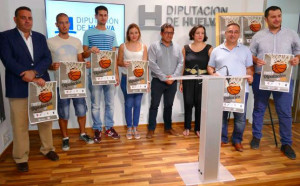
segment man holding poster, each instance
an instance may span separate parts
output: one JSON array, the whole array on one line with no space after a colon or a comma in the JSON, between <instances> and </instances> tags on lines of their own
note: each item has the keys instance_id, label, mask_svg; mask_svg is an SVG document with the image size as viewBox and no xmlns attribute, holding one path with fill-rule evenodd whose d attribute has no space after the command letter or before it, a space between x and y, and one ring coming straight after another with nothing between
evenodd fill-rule
<instances>
[{"instance_id":1,"label":"man holding poster","mask_svg":"<svg viewBox=\"0 0 300 186\"><path fill-rule=\"evenodd\" d=\"M256 33L252 39L250 46L250 49L253 55L253 61L255 65L255 72L253 85L254 101L253 119L252 132L253 138L250 144L252 149L258 149L262 135L261 131L262 129L264 114L269 101L269 98L272 92L276 110L279 120L281 143L281 150L289 159L295 159L296 155L291 146L292 144L292 115L291 110L293 95L293 80L290 81L289 92L281 92L265 90L259 90L262 65L266 65L266 61L264 59L265 54L270 54L274 55L276 54L285 55L292 54L297 56L289 60L290 65L295 66L299 64L300 52L300 41L296 32L281 26L282 20L282 13L280 7L272 6L265 10L265 20L269 27Z\"/></svg>"},{"instance_id":2,"label":"man holding poster","mask_svg":"<svg viewBox=\"0 0 300 186\"><path fill-rule=\"evenodd\" d=\"M105 134L115 139L119 139L120 135L117 133L113 127L114 123L113 117L114 115L114 93L115 89L114 85L109 84L105 85L92 85L91 77L89 77L89 87L91 94L91 108L93 123L93 127L95 135L94 138L95 143L100 143L102 134L102 122L100 116L100 103L102 91L103 91L105 103ZM108 9L104 6L99 6L95 8L95 17L97 20L97 27L88 30L84 33L83 44L83 48L84 52L83 55L85 59L91 56L91 53L97 54L101 51L115 51L117 46L116 36L114 32L106 28L106 23L108 19ZM115 64L116 86L119 84L118 69Z\"/></svg>"},{"instance_id":3,"label":"man holding poster","mask_svg":"<svg viewBox=\"0 0 300 186\"><path fill-rule=\"evenodd\" d=\"M80 62L85 63L82 54L83 50L82 48L81 41L78 39L69 35L69 29L70 25L69 20L67 14L61 13L56 16L56 25L59 31L58 35L47 40L49 48L51 52L53 62L49 69L55 71L55 80L59 83L59 76L58 69L63 67L59 62ZM87 108L86 101L84 97L78 98L65 98L64 100L58 92L58 106L59 124L61 132L63 137L62 142L62 150L66 151L70 149L69 143L69 139L67 131L67 128L69 116L70 103L72 99L76 114L79 125L80 131L79 139L84 141L88 144L92 144L93 140L85 133L86 118L86 114ZM71 81L77 79L77 75L75 78L75 73L71 74L69 71L69 76L71 83L76 83L76 81ZM90 66L89 61L86 66ZM58 90L62 91L62 86Z\"/></svg>"},{"instance_id":4,"label":"man holding poster","mask_svg":"<svg viewBox=\"0 0 300 186\"><path fill-rule=\"evenodd\" d=\"M225 35L226 41L214 49L211 54L207 69L210 75L221 75L226 76L230 75L235 76L240 76L251 75L247 80L245 90L246 94L245 98L244 113L240 113L234 112L234 128L232 136L232 143L236 150L242 152L243 150L242 142L243 138L243 133L245 128L246 120L246 111L249 85L247 84L252 82L253 69L253 65L251 53L249 49L245 46L237 42L240 35L240 26L236 23L229 23L226 28ZM224 111L223 113L222 136L222 140L221 144L222 146L228 143L228 111Z\"/></svg>"},{"instance_id":5,"label":"man holding poster","mask_svg":"<svg viewBox=\"0 0 300 186\"><path fill-rule=\"evenodd\" d=\"M32 31L33 20L30 8L24 6L16 9L15 12L14 22L16 23L16 28L0 33L0 53L1 59L5 68L5 76L6 96L9 100L10 108L11 122L13 130L13 158L17 165L18 170L22 172L28 172L29 144L29 136L28 127L29 123L28 114L28 82L36 82L39 86L44 86L46 81L50 80L47 70L51 62L51 55L47 46L45 36L37 32ZM50 160L55 161L59 159L58 155L54 151L52 136L52 121L37 124L41 143L40 152Z\"/></svg>"}]
</instances>

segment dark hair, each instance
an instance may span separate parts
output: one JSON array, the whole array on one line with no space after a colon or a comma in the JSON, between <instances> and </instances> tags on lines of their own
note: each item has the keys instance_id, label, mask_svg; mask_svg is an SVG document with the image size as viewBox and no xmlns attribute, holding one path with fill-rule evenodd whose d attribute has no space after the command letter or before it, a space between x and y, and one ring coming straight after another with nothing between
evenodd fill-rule
<instances>
[{"instance_id":1,"label":"dark hair","mask_svg":"<svg viewBox=\"0 0 300 186\"><path fill-rule=\"evenodd\" d=\"M25 6L22 6L18 8L15 10L15 17L19 16L18 15L18 12L22 10L26 10L30 12L31 12L31 9L30 8Z\"/></svg>"},{"instance_id":2,"label":"dark hair","mask_svg":"<svg viewBox=\"0 0 300 186\"><path fill-rule=\"evenodd\" d=\"M97 6L95 9L95 15L98 15L98 11L103 10L105 10L107 13L108 15L108 11L107 7L100 5L102 6Z\"/></svg>"},{"instance_id":3,"label":"dark hair","mask_svg":"<svg viewBox=\"0 0 300 186\"><path fill-rule=\"evenodd\" d=\"M165 32L163 31L167 28L172 28L174 32L174 26L168 23L166 23L162 25L161 28L161 32Z\"/></svg>"},{"instance_id":4,"label":"dark hair","mask_svg":"<svg viewBox=\"0 0 300 186\"><path fill-rule=\"evenodd\" d=\"M138 41L140 39L141 35L140 29L138 25L134 23L133 23L129 25L127 29L126 36L126 40L129 41L130 41L129 32L130 29L135 28L137 29L139 33L139 36Z\"/></svg>"},{"instance_id":5,"label":"dark hair","mask_svg":"<svg viewBox=\"0 0 300 186\"><path fill-rule=\"evenodd\" d=\"M271 11L280 10L280 12L282 12L280 7L276 6L271 6L266 9L264 14L265 18L267 18L269 14L269 10L270 11L273 10Z\"/></svg>"},{"instance_id":6,"label":"dark hair","mask_svg":"<svg viewBox=\"0 0 300 186\"><path fill-rule=\"evenodd\" d=\"M58 22L59 17L61 17L66 16L68 19L68 15L64 13L59 13L56 17L56 22Z\"/></svg>"},{"instance_id":7,"label":"dark hair","mask_svg":"<svg viewBox=\"0 0 300 186\"><path fill-rule=\"evenodd\" d=\"M194 40L194 36L197 29L199 28L203 28L204 30L204 37L203 42L207 41L208 38L206 34L206 28L202 25L197 25L195 26L190 30L189 34L190 40Z\"/></svg>"},{"instance_id":8,"label":"dark hair","mask_svg":"<svg viewBox=\"0 0 300 186\"><path fill-rule=\"evenodd\" d=\"M240 25L236 23L232 22L233 23L230 23L226 26L227 28L233 25L237 26L240 30Z\"/></svg>"}]
</instances>

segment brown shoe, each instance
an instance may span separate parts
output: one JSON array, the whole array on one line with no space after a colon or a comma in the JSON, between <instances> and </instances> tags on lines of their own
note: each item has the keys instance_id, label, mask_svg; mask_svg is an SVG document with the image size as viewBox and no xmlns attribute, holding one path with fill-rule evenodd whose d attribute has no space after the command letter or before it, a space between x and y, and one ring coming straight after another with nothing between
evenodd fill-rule
<instances>
[{"instance_id":1,"label":"brown shoe","mask_svg":"<svg viewBox=\"0 0 300 186\"><path fill-rule=\"evenodd\" d=\"M150 139L153 138L154 132L153 130L148 130L146 137L146 138Z\"/></svg>"},{"instance_id":2,"label":"brown shoe","mask_svg":"<svg viewBox=\"0 0 300 186\"><path fill-rule=\"evenodd\" d=\"M241 143L237 143L232 146L234 146L236 151L243 152L243 147Z\"/></svg>"},{"instance_id":3,"label":"brown shoe","mask_svg":"<svg viewBox=\"0 0 300 186\"><path fill-rule=\"evenodd\" d=\"M171 129L169 130L165 130L165 133L170 135L179 136L179 133L174 130L175 129Z\"/></svg>"},{"instance_id":4,"label":"brown shoe","mask_svg":"<svg viewBox=\"0 0 300 186\"><path fill-rule=\"evenodd\" d=\"M227 144L229 143L227 143L222 141L221 143L221 147L223 147Z\"/></svg>"}]
</instances>

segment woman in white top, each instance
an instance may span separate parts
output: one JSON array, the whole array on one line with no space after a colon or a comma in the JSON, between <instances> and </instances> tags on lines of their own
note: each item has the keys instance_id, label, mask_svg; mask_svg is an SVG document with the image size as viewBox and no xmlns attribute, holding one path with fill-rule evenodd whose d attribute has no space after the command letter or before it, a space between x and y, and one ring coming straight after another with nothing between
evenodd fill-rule
<instances>
[{"instance_id":1,"label":"woman in white top","mask_svg":"<svg viewBox=\"0 0 300 186\"><path fill-rule=\"evenodd\" d=\"M125 117L127 125L127 133L126 135L127 139L132 139L133 135L135 139L139 139L140 135L137 130L137 128L139 121L141 102L143 94L142 93L128 94L126 89L127 83L126 79L127 79L127 68L132 60L140 60L147 61L147 46L140 42L141 34L139 27L133 23L128 26L126 34L126 39L127 41L120 46L118 54L118 66L120 66L120 70L122 73L121 84L121 88L124 96L125 104Z\"/></svg>"}]
</instances>

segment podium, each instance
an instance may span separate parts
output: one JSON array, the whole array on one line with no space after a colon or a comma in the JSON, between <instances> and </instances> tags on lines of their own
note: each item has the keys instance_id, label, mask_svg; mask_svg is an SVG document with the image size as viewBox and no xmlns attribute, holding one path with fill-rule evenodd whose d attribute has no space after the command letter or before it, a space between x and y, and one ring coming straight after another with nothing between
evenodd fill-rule
<instances>
[{"instance_id":1,"label":"podium","mask_svg":"<svg viewBox=\"0 0 300 186\"><path fill-rule=\"evenodd\" d=\"M221 142L222 122L223 108L224 86L224 80L228 77L233 78L233 76L217 76L203 75L199 76L191 75L183 76L169 78L172 80L193 80L197 79L202 80L202 96L201 115L200 142L199 149L198 174L201 183L209 183L227 181L231 181L236 180L225 167L220 164L220 148ZM243 76L238 78L245 78L249 76Z\"/></svg>"}]
</instances>

